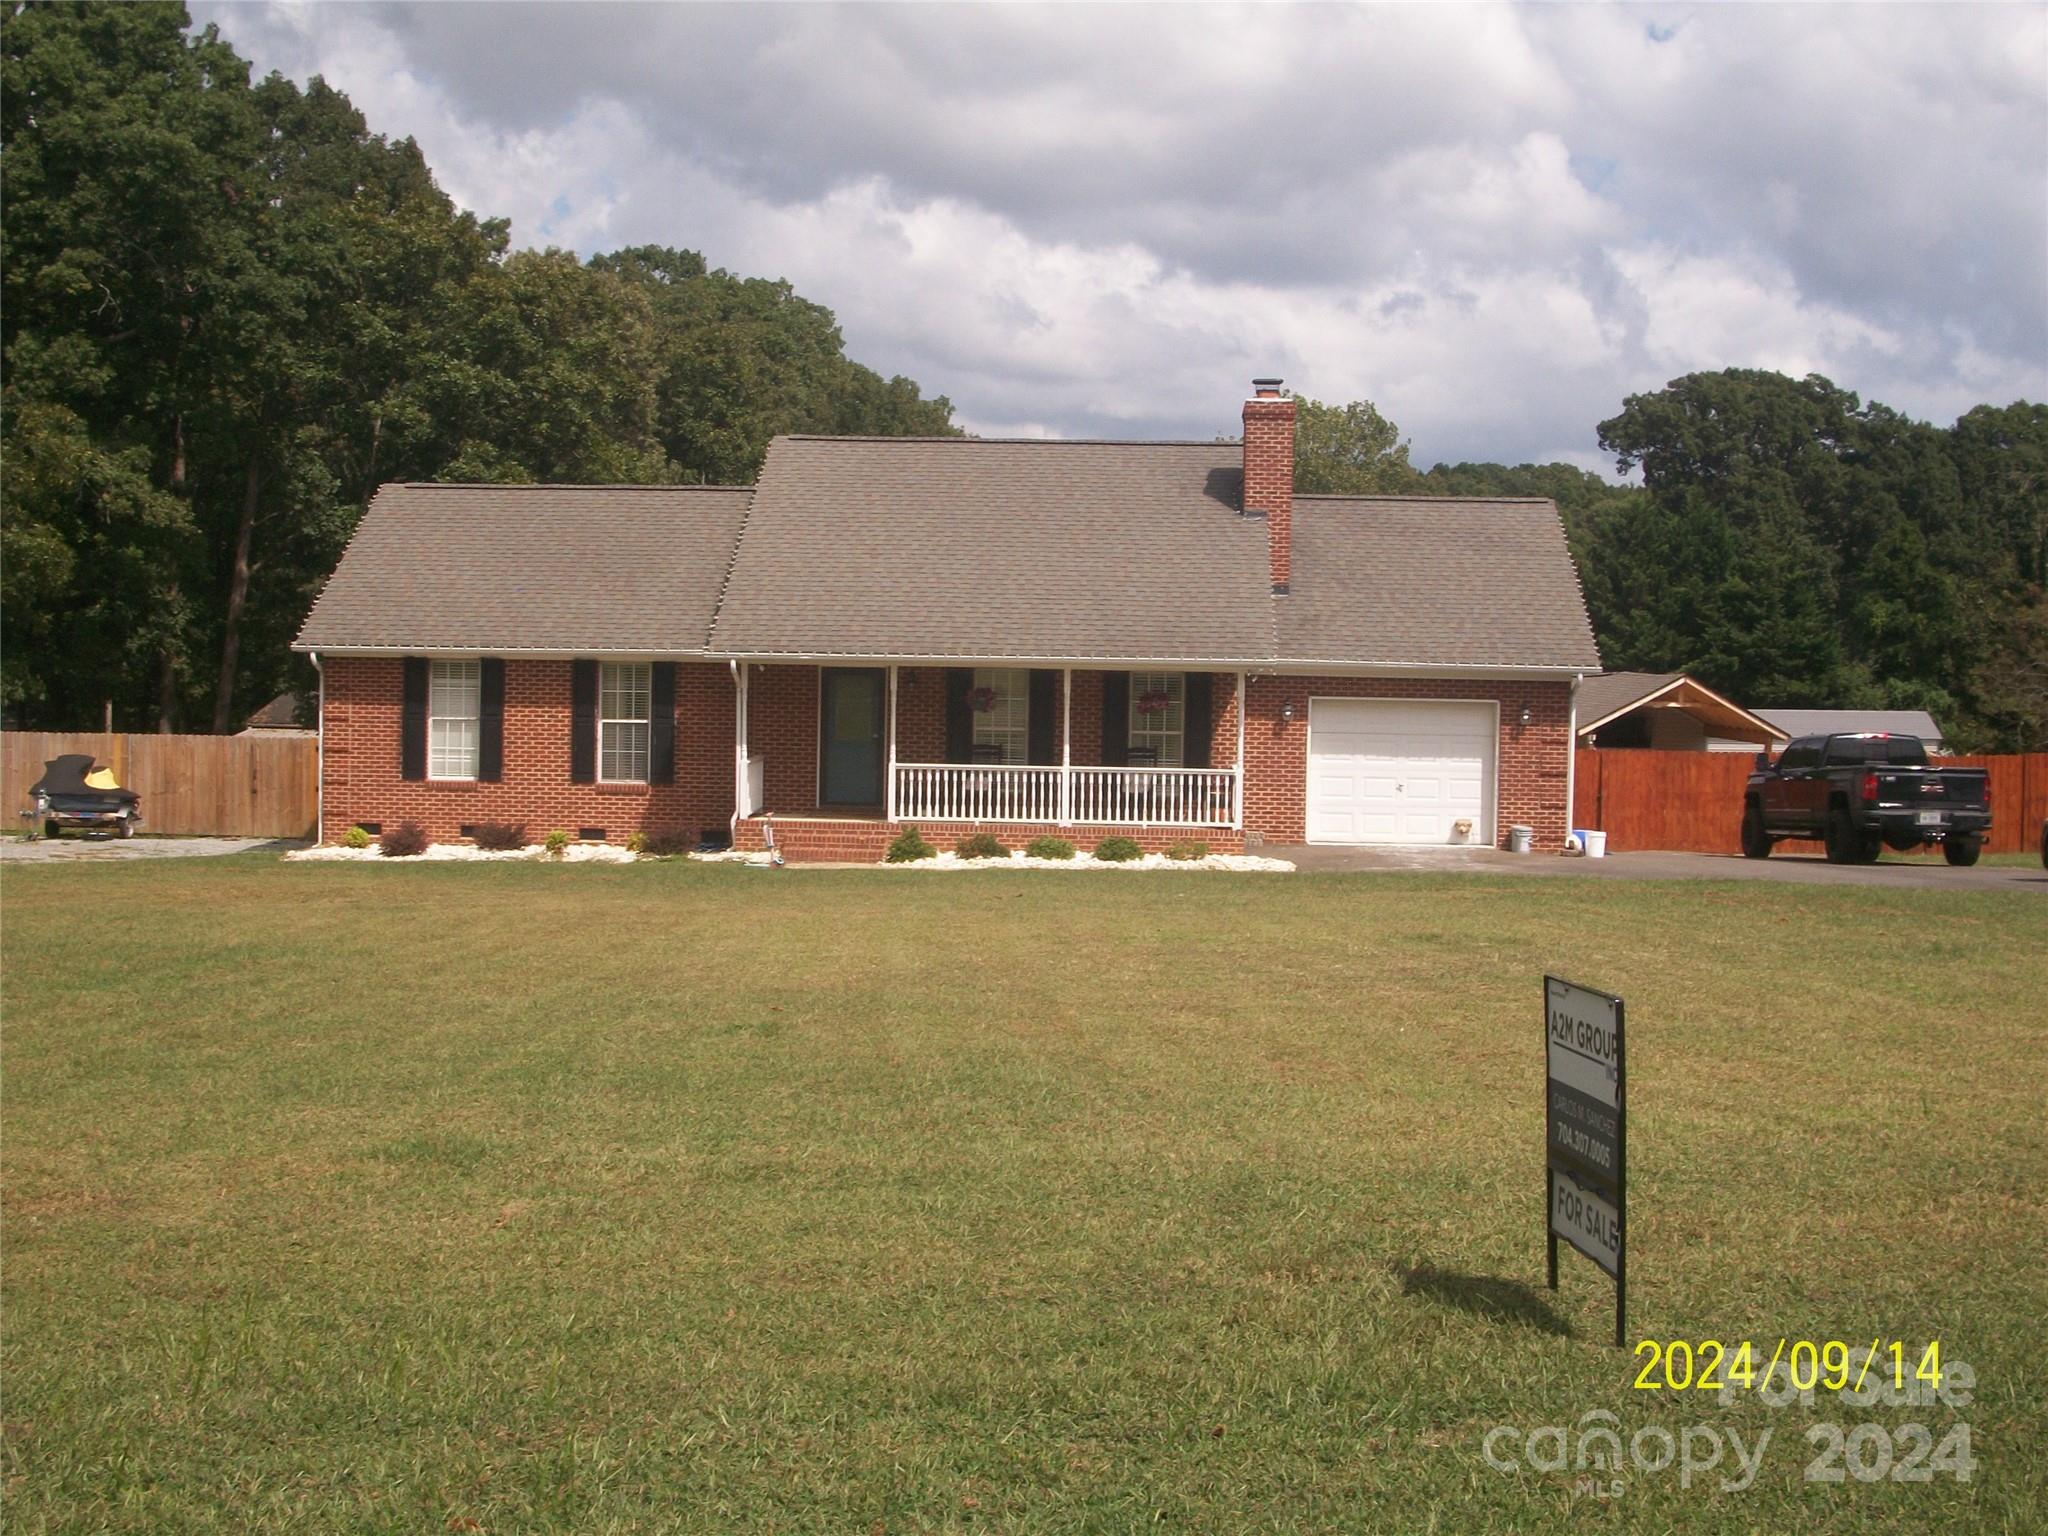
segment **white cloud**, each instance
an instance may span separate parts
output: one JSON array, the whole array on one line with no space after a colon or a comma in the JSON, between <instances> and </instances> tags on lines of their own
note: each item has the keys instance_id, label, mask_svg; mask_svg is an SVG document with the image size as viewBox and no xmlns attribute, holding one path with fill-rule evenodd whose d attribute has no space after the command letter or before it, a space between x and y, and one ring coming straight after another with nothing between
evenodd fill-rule
<instances>
[{"instance_id":1,"label":"white cloud","mask_svg":"<svg viewBox=\"0 0 2048 1536\"><path fill-rule=\"evenodd\" d=\"M1416 457L1600 460L1593 427L1633 393L1690 369L1740 365L1817 372L1899 408L1943 419L1977 401L2048 396L2048 18L2037 8L1323 8L359 6L197 6L262 66L328 75L383 132L416 136L445 186L465 205L513 219L515 240L593 251L641 241L692 247L736 271L785 277L839 315L853 356L952 396L969 426L988 431L1202 435L1232 430L1244 381L1271 369L1320 399L1371 398L1415 438Z\"/></svg>"}]
</instances>

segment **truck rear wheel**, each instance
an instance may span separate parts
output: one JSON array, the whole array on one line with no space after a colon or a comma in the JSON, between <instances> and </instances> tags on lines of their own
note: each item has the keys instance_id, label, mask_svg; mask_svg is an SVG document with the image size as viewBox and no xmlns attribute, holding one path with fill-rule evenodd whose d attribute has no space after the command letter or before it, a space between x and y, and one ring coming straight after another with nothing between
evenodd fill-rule
<instances>
[{"instance_id":1,"label":"truck rear wheel","mask_svg":"<svg viewBox=\"0 0 2048 1536\"><path fill-rule=\"evenodd\" d=\"M43 834L46 839L54 840L60 838L62 834L62 825L54 819L45 819L43 826Z\"/></svg>"},{"instance_id":2,"label":"truck rear wheel","mask_svg":"<svg viewBox=\"0 0 2048 1536\"><path fill-rule=\"evenodd\" d=\"M1759 808L1753 801L1745 806L1740 828L1740 845L1743 856L1750 859L1763 859L1768 857L1773 846L1772 841L1765 829Z\"/></svg>"},{"instance_id":3,"label":"truck rear wheel","mask_svg":"<svg viewBox=\"0 0 2048 1536\"><path fill-rule=\"evenodd\" d=\"M1845 808L1838 806L1829 811L1825 825L1823 842L1827 861L1837 864L1850 864L1859 862L1861 840L1853 825Z\"/></svg>"},{"instance_id":4,"label":"truck rear wheel","mask_svg":"<svg viewBox=\"0 0 2048 1536\"><path fill-rule=\"evenodd\" d=\"M1977 863L1981 852L1982 840L1977 834L1951 836L1943 842L1943 853L1949 865L1957 867L1971 867Z\"/></svg>"}]
</instances>

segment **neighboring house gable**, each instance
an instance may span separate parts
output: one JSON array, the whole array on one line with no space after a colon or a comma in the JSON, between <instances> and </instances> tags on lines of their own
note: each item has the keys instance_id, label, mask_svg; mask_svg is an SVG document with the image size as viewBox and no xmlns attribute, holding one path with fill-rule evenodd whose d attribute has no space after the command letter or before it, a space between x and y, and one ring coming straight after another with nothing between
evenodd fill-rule
<instances>
[{"instance_id":1,"label":"neighboring house gable","mask_svg":"<svg viewBox=\"0 0 2048 1536\"><path fill-rule=\"evenodd\" d=\"M1580 686L1577 709L1579 742L1590 747L1704 751L1777 750L1788 737L1765 719L1681 673L1617 672L1588 677Z\"/></svg>"}]
</instances>

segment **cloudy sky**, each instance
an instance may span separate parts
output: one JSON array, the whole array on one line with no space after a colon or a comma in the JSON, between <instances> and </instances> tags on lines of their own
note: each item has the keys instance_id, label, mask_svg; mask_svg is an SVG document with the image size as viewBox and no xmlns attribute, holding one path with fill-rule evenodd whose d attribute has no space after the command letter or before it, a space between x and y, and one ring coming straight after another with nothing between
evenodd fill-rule
<instances>
[{"instance_id":1,"label":"cloudy sky","mask_svg":"<svg viewBox=\"0 0 2048 1536\"><path fill-rule=\"evenodd\" d=\"M417 137L446 190L477 212L511 217L516 242L594 252L645 241L685 247L743 275L781 276L837 313L855 358L952 397L964 425L988 434L1207 436L1233 431L1247 380L1265 372L1323 400L1371 399L1412 437L1415 461L1561 459L1608 469L1594 429L1626 396L1691 370L1743 365L1824 374L1868 397L1943 423L1978 401L2048 400L2048 6L1257 7L696 6L198 3L258 69L328 77L385 133Z\"/></svg>"}]
</instances>

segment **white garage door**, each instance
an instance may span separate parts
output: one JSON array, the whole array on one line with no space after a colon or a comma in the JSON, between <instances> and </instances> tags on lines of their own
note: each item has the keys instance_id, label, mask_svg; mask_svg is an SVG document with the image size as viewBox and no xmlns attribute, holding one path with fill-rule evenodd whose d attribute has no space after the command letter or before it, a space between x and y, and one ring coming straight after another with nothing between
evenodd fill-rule
<instances>
[{"instance_id":1,"label":"white garage door","mask_svg":"<svg viewBox=\"0 0 2048 1536\"><path fill-rule=\"evenodd\" d=\"M1307 838L1313 843L1449 844L1455 842L1454 824L1463 818L1473 822L1471 842L1485 847L1494 841L1493 812L1497 733L1495 707L1490 704L1321 699L1310 702Z\"/></svg>"}]
</instances>

